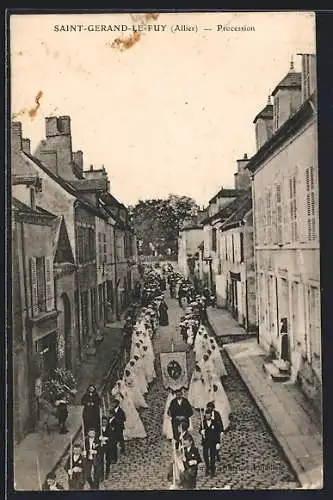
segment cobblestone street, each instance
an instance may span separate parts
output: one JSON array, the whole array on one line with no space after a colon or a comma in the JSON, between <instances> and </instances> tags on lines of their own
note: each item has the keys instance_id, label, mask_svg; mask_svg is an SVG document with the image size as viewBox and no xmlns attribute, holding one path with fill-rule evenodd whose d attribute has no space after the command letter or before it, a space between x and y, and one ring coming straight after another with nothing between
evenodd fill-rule
<instances>
[{"instance_id":1,"label":"cobblestone street","mask_svg":"<svg viewBox=\"0 0 333 500\"><path fill-rule=\"evenodd\" d=\"M292 471L282 454L273 436L239 376L223 352L224 361L228 371L224 384L232 408L231 425L228 431L223 435L221 454L221 461L217 463L217 474L215 478L206 478L203 466L198 473L197 489L225 488L240 489L283 489L296 488L298 484ZM170 489L167 477L168 467L171 461L171 442L161 436L163 414L168 391L163 387L160 375L159 353L171 351L171 343L174 342L174 350L185 350L186 346L180 336L180 331L176 327L182 314L177 301L168 299L170 326L159 328L154 342L157 378L152 385L146 399L150 408L140 410L140 415L144 424L148 438L127 442L127 455L121 456L117 464L112 467L110 477L100 488L107 490L159 490ZM193 420L194 431L192 432L202 457L202 449L198 433L199 423L199 412L197 412ZM60 481L64 483L66 474L60 466L57 474ZM193 364L192 353L189 354L189 373Z\"/></svg>"}]
</instances>

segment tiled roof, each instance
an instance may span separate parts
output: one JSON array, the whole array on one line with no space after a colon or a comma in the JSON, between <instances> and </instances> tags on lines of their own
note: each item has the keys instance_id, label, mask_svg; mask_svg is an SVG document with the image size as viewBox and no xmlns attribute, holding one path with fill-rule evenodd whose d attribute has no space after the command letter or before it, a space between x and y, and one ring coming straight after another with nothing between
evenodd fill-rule
<instances>
[{"instance_id":1,"label":"tiled roof","mask_svg":"<svg viewBox=\"0 0 333 500\"><path fill-rule=\"evenodd\" d=\"M301 74L300 72L290 71L280 82L275 88L271 95L274 96L280 88L300 88L301 90Z\"/></svg>"},{"instance_id":2,"label":"tiled roof","mask_svg":"<svg viewBox=\"0 0 333 500\"><path fill-rule=\"evenodd\" d=\"M209 201L209 203L213 203L219 198L225 198L234 197L238 195L239 194L239 190L233 189L226 188L228 189L226 189L222 187L220 191L212 198Z\"/></svg>"},{"instance_id":3,"label":"tiled roof","mask_svg":"<svg viewBox=\"0 0 333 500\"><path fill-rule=\"evenodd\" d=\"M288 139L298 132L302 126L310 120L314 116L316 108L315 97L313 94L308 100L304 102L294 115L293 115L285 122L281 126L262 146L250 160L246 167L250 172L254 172L264 161L267 158L275 152Z\"/></svg>"},{"instance_id":4,"label":"tiled roof","mask_svg":"<svg viewBox=\"0 0 333 500\"><path fill-rule=\"evenodd\" d=\"M252 206L252 197L250 192L241 199L238 199L238 206L228 219L224 222L220 229L224 230L236 223L237 223L241 222L247 213L251 210Z\"/></svg>"},{"instance_id":5,"label":"tiled roof","mask_svg":"<svg viewBox=\"0 0 333 500\"><path fill-rule=\"evenodd\" d=\"M256 116L253 121L253 123L257 123L255 122L260 118L264 118L272 119L273 117L273 105L271 104L267 104Z\"/></svg>"},{"instance_id":6,"label":"tiled roof","mask_svg":"<svg viewBox=\"0 0 333 500\"><path fill-rule=\"evenodd\" d=\"M213 221L216 220L220 220L218 221L223 222L225 221L233 214L235 210L237 210L244 200L249 196L249 192L247 191L243 191L239 192L238 190L238 195L235 200L232 201L223 207L215 214L210 217L208 217L201 223L205 224L209 224Z\"/></svg>"},{"instance_id":7,"label":"tiled roof","mask_svg":"<svg viewBox=\"0 0 333 500\"><path fill-rule=\"evenodd\" d=\"M32 155L28 153L24 152L23 154L40 168L51 178L65 190L70 194L74 196L79 202L89 210L94 212L98 216L104 218L106 217L102 212L81 197L78 192L70 183L58 176L54 174L38 159Z\"/></svg>"},{"instance_id":8,"label":"tiled roof","mask_svg":"<svg viewBox=\"0 0 333 500\"><path fill-rule=\"evenodd\" d=\"M14 210L21 213L29 214L39 216L43 216L43 217L56 220L57 216L48 212L44 211L42 211L38 208L34 209L22 202L16 198L12 197L12 206L13 210Z\"/></svg>"},{"instance_id":9,"label":"tiled roof","mask_svg":"<svg viewBox=\"0 0 333 500\"><path fill-rule=\"evenodd\" d=\"M78 180L70 181L70 183L73 187L79 191L96 191L94 190L105 191L107 188L107 183L106 179L80 179L82 180Z\"/></svg>"}]
</instances>

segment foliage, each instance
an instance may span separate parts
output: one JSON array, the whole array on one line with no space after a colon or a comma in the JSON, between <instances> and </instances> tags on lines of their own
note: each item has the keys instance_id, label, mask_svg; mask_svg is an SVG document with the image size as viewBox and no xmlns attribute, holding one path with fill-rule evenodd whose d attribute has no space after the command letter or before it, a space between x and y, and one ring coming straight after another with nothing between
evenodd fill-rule
<instances>
[{"instance_id":1,"label":"foliage","mask_svg":"<svg viewBox=\"0 0 333 500\"><path fill-rule=\"evenodd\" d=\"M50 402L54 402L65 395L67 399L71 399L72 396L76 393L77 383L76 379L70 371L62 368L58 368L53 371L53 373L44 379L42 385L42 398Z\"/></svg>"},{"instance_id":2,"label":"foliage","mask_svg":"<svg viewBox=\"0 0 333 500\"><path fill-rule=\"evenodd\" d=\"M185 219L197 214L199 207L192 198L185 196L169 195L168 199L155 199L141 200L133 207L129 208L131 220L139 242L139 253L143 255L153 255L155 251L159 255L167 256L171 251L171 255L177 254L178 250L178 233Z\"/></svg>"}]
</instances>

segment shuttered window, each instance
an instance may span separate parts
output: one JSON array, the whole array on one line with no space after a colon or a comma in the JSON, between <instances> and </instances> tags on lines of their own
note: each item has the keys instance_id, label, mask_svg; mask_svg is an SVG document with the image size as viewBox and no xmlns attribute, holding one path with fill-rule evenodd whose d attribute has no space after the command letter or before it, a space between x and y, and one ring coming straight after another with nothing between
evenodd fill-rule
<instances>
[{"instance_id":1,"label":"shuttered window","mask_svg":"<svg viewBox=\"0 0 333 500\"><path fill-rule=\"evenodd\" d=\"M275 193L276 215L276 239L278 244L282 243L282 206L281 189L281 185L276 183L275 188Z\"/></svg>"},{"instance_id":2,"label":"shuttered window","mask_svg":"<svg viewBox=\"0 0 333 500\"><path fill-rule=\"evenodd\" d=\"M296 189L296 176L294 176L289 179L289 203L290 223L290 227L291 241L295 243L298 239L297 224L297 212Z\"/></svg>"},{"instance_id":3,"label":"shuttered window","mask_svg":"<svg viewBox=\"0 0 333 500\"><path fill-rule=\"evenodd\" d=\"M53 267L53 259L50 257L46 257L45 260L45 279L46 301L46 311L50 311L54 310L55 307L54 302L54 290Z\"/></svg>"},{"instance_id":4,"label":"shuttered window","mask_svg":"<svg viewBox=\"0 0 333 500\"><path fill-rule=\"evenodd\" d=\"M38 303L39 301L38 293L37 274L36 258L32 257L31 259L30 257L30 272L31 294L31 312L32 316L34 316L38 315L39 311Z\"/></svg>"},{"instance_id":5,"label":"shuttered window","mask_svg":"<svg viewBox=\"0 0 333 500\"><path fill-rule=\"evenodd\" d=\"M317 213L316 198L315 188L314 169L311 165L311 167L307 168L305 172L306 196L306 208L307 230L307 236L309 241L314 241L317 237L316 217Z\"/></svg>"},{"instance_id":6,"label":"shuttered window","mask_svg":"<svg viewBox=\"0 0 333 500\"><path fill-rule=\"evenodd\" d=\"M104 257L103 262L107 263L107 249L106 234L104 234L103 237L103 241L104 249L103 247L104 252L102 253L104 253Z\"/></svg>"},{"instance_id":7,"label":"shuttered window","mask_svg":"<svg viewBox=\"0 0 333 500\"><path fill-rule=\"evenodd\" d=\"M40 312L47 311L51 311L55 309L54 296L53 262L52 257L34 257L30 258L30 272L31 294L31 308L32 316L37 316Z\"/></svg>"},{"instance_id":8,"label":"shuttered window","mask_svg":"<svg viewBox=\"0 0 333 500\"><path fill-rule=\"evenodd\" d=\"M266 225L267 227L266 232L266 240L269 245L272 241L272 218L271 195L271 191L269 190L266 195Z\"/></svg>"}]
</instances>

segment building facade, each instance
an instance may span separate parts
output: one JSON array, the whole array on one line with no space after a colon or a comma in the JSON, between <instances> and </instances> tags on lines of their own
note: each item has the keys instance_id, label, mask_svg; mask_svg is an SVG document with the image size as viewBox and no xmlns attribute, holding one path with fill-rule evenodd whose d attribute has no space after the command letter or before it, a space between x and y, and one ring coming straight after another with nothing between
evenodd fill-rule
<instances>
[{"instance_id":1,"label":"building facade","mask_svg":"<svg viewBox=\"0 0 333 500\"><path fill-rule=\"evenodd\" d=\"M13 309L14 386L14 415L16 440L20 441L36 424L39 418L38 399L35 389L41 379L54 368L65 367L75 374L78 366L84 360L86 355L96 352L94 347L103 337L103 327L116 319L123 312L131 297L131 290L137 275L136 237L130 226L127 208L110 194L110 185L104 168L83 170L83 151L72 152L70 117L46 118L46 135L32 156L29 140L22 138L22 127L20 122L12 123L11 157L13 208Z\"/></svg>"},{"instance_id":2,"label":"building facade","mask_svg":"<svg viewBox=\"0 0 333 500\"><path fill-rule=\"evenodd\" d=\"M281 332L287 332L289 344L289 362L293 365L297 350L302 352L302 363L298 375L298 380L305 392L319 409L321 405L321 354L320 291L319 223L317 131L315 55L302 55L302 72L296 72L292 64L289 72L272 93L273 101L270 113L265 112L265 117L257 115L255 122L259 149L247 165L253 177L252 187L255 227L255 261L257 276L257 308L260 344L279 357L281 353Z\"/></svg>"}]
</instances>

